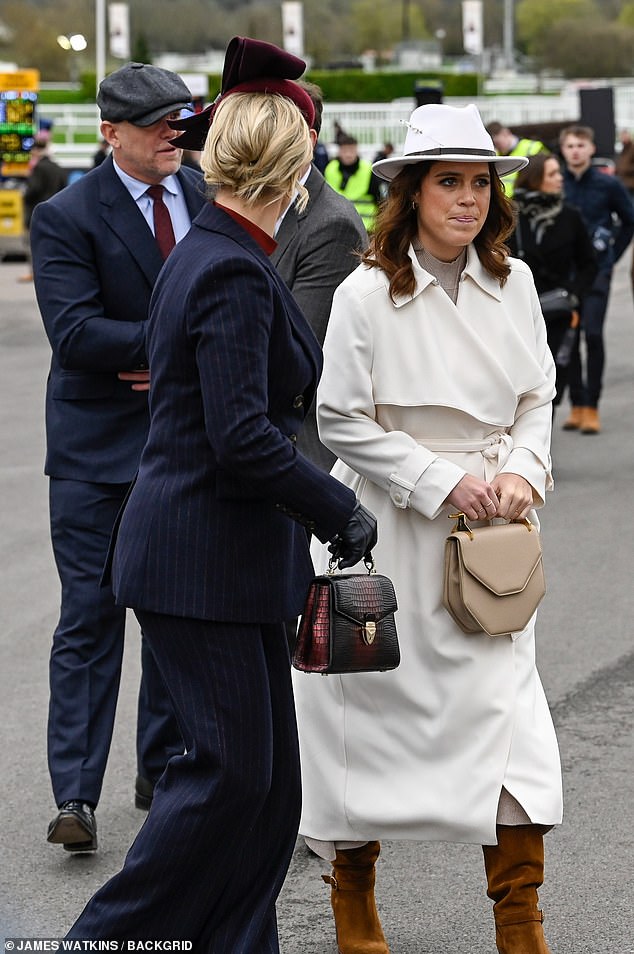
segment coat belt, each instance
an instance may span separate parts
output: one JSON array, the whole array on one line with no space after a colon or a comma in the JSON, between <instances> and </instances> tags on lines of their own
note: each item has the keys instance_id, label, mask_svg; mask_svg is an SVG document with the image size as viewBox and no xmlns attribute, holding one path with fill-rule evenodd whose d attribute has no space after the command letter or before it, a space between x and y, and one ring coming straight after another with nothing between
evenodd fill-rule
<instances>
[{"instance_id":1,"label":"coat belt","mask_svg":"<svg viewBox=\"0 0 634 954\"><path fill-rule=\"evenodd\" d=\"M490 481L507 461L513 447L513 441L509 434L500 431L482 440L460 439L451 440L415 438L417 442L433 452L440 453L461 453L478 452L482 454L485 462L485 478Z\"/></svg>"},{"instance_id":2,"label":"coat belt","mask_svg":"<svg viewBox=\"0 0 634 954\"><path fill-rule=\"evenodd\" d=\"M505 464L513 447L513 440L507 433L497 432L482 440L461 439L447 440L414 437L416 443L432 453L442 454L457 453L480 453L484 460L486 481L490 481ZM390 474L390 498L397 508L404 509L408 507L411 494L415 489L422 472L420 459L413 452L400 467L399 472Z\"/></svg>"}]
</instances>

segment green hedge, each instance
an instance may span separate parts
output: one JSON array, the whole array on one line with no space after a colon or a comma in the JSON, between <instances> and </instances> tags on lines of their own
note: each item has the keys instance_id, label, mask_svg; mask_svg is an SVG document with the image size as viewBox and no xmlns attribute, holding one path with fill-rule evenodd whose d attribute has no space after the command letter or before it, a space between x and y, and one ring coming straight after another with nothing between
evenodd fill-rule
<instances>
[{"instance_id":1,"label":"green hedge","mask_svg":"<svg viewBox=\"0 0 634 954\"><path fill-rule=\"evenodd\" d=\"M49 88L39 91L38 95L38 99L41 104L61 104L76 103L80 104L89 103L94 103L96 98L96 76L95 72L87 72L81 74L80 81L80 85L78 89L60 89L58 90Z\"/></svg>"},{"instance_id":2,"label":"green hedge","mask_svg":"<svg viewBox=\"0 0 634 954\"><path fill-rule=\"evenodd\" d=\"M458 96L465 97L478 95L478 74L459 74L436 72L386 72L367 73L360 70L335 71L315 70L306 74L306 78L320 86L326 103L347 102L369 103L388 102L400 98L413 97L416 84L424 86L440 86L445 97ZM81 88L77 90L45 90L40 92L39 100L42 104L53 103L57 104L94 102L96 94L95 72L87 72L81 75ZM220 87L221 77L217 74L208 74L210 98L214 98Z\"/></svg>"},{"instance_id":3,"label":"green hedge","mask_svg":"<svg viewBox=\"0 0 634 954\"><path fill-rule=\"evenodd\" d=\"M390 102L398 98L413 97L416 85L442 88L444 97L458 96L465 97L478 95L478 74L465 74L410 72L384 72L368 73L361 71L320 71L316 70L308 73L305 77L321 87L326 103L343 102Z\"/></svg>"},{"instance_id":4,"label":"green hedge","mask_svg":"<svg viewBox=\"0 0 634 954\"><path fill-rule=\"evenodd\" d=\"M458 96L465 97L478 95L478 74L458 74L439 72L384 72L368 73L360 70L338 71L312 70L306 74L306 79L319 85L322 89L326 103L346 102L369 103L390 102L396 99L407 97L413 97L416 84L441 87L445 97ZM210 97L214 97L220 88L221 76L209 74Z\"/></svg>"},{"instance_id":5,"label":"green hedge","mask_svg":"<svg viewBox=\"0 0 634 954\"><path fill-rule=\"evenodd\" d=\"M40 90L38 94L38 100L41 105L51 104L55 105L62 104L80 104L94 102L96 95L86 96L82 90L61 90L48 89L44 90Z\"/></svg>"}]
</instances>

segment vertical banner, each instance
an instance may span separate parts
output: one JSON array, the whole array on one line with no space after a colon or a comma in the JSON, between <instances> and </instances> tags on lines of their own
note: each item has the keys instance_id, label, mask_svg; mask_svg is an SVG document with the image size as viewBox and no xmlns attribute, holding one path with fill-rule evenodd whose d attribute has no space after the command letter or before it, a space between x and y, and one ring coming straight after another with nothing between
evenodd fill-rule
<instances>
[{"instance_id":1,"label":"vertical banner","mask_svg":"<svg viewBox=\"0 0 634 954\"><path fill-rule=\"evenodd\" d=\"M110 52L113 57L129 60L130 56L129 4L120 2L108 4L108 14L109 46Z\"/></svg>"},{"instance_id":2,"label":"vertical banner","mask_svg":"<svg viewBox=\"0 0 634 954\"><path fill-rule=\"evenodd\" d=\"M283 47L285 51L304 59L303 22L303 3L295 0L284 0L281 5L282 7L282 17Z\"/></svg>"},{"instance_id":3,"label":"vertical banner","mask_svg":"<svg viewBox=\"0 0 634 954\"><path fill-rule=\"evenodd\" d=\"M483 50L483 7L482 0L463 0L462 5L463 39L463 46L466 53L476 55L482 54Z\"/></svg>"}]
</instances>

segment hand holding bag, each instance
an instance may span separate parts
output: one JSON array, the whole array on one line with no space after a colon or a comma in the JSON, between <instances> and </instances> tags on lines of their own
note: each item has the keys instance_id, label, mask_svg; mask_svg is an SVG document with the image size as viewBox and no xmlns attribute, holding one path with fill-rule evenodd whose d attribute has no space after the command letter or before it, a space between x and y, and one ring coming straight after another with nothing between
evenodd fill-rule
<instances>
[{"instance_id":1,"label":"hand holding bag","mask_svg":"<svg viewBox=\"0 0 634 954\"><path fill-rule=\"evenodd\" d=\"M443 603L458 626L466 633L486 633L492 636L506 635L523 630L544 596L545 590L541 542L537 528L527 520L502 524L493 524L473 529L467 525L464 513L450 514L458 522L446 540L445 552Z\"/></svg>"},{"instance_id":2,"label":"hand holding bag","mask_svg":"<svg viewBox=\"0 0 634 954\"><path fill-rule=\"evenodd\" d=\"M367 555L364 559L368 574L334 574L335 559L331 559L328 574L315 577L310 586L303 614L300 619L297 640L292 660L293 666L300 671L327 674L384 671L396 668L401 660L394 615L398 607L393 585L388 577L375 573L371 555Z\"/></svg>"}]
</instances>

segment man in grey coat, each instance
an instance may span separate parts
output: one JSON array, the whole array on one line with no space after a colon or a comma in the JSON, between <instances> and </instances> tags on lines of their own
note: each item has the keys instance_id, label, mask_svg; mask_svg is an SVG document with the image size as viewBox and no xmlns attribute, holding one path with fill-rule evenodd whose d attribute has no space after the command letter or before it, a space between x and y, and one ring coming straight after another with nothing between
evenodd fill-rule
<instances>
[{"instance_id":1,"label":"man in grey coat","mask_svg":"<svg viewBox=\"0 0 634 954\"><path fill-rule=\"evenodd\" d=\"M275 237L278 244L271 256L271 260L302 310L319 342L323 344L335 289L359 263L358 253L367 247L368 237L365 227L353 204L330 187L312 163L302 181L309 193L309 200L304 212L298 213L292 201L278 226ZM314 406L306 417L297 446L315 463L329 471L336 458L319 440ZM299 80L298 84L308 92L315 106L315 120L310 132L315 146L321 126L323 106L322 92L317 85Z\"/></svg>"}]
</instances>

